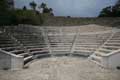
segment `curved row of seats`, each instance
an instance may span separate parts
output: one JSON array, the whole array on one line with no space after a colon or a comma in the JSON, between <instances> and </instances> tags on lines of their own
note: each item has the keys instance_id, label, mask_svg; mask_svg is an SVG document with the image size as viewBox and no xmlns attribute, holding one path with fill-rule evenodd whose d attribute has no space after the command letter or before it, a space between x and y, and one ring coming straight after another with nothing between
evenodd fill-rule
<instances>
[{"instance_id":1,"label":"curved row of seats","mask_svg":"<svg viewBox=\"0 0 120 80\"><path fill-rule=\"evenodd\" d=\"M89 56L90 55L106 41L112 33L112 30L101 31L97 32L86 32L82 33L78 31L80 30L79 27L47 27L46 26L45 31L47 34L48 39L50 47L51 53L54 54L58 54L62 53L60 54L70 53L74 55L77 54L85 55Z\"/></svg>"},{"instance_id":2,"label":"curved row of seats","mask_svg":"<svg viewBox=\"0 0 120 80\"><path fill-rule=\"evenodd\" d=\"M104 43L111 34L111 32L106 32L108 33L99 33L95 34L97 33L91 34L87 33L89 34L82 34L78 35L78 39L77 37L74 48L74 53L79 53L87 55L90 55Z\"/></svg>"},{"instance_id":3,"label":"curved row of seats","mask_svg":"<svg viewBox=\"0 0 120 80\"><path fill-rule=\"evenodd\" d=\"M80 27L40 27L39 29L39 27L24 25L25 26L19 25L21 26L8 26L4 27L3 32L1 31L3 33L0 33L0 48L3 50L10 52L12 54L14 54L25 57L24 58L24 64L26 64L35 58L39 57L52 55L57 54L70 54L74 55L78 54L83 55L90 55L95 51L104 43L105 43L108 38L112 35L112 31L108 29L108 31L91 32L87 32L81 33L80 31ZM109 45L110 48L110 45L112 46L112 44L107 44L105 44L107 45L102 47L105 47ZM110 43L116 41L118 40L111 40ZM46 42L46 39L48 39L48 42ZM117 32L116 34L118 34ZM115 38L117 38L116 36ZM102 29L103 31L103 28ZM48 38L45 38L46 37ZM119 43L119 40L118 41Z\"/></svg>"},{"instance_id":4,"label":"curved row of seats","mask_svg":"<svg viewBox=\"0 0 120 80\"><path fill-rule=\"evenodd\" d=\"M0 34L0 48L3 50L10 52L11 54L20 55L18 56L23 56L24 58L24 64L26 64L32 60L36 57L36 55L48 54L49 51L48 50L46 47L46 45L44 41L44 39L41 34L40 30L35 29L37 28L31 27L33 28L26 26L13 26L9 27L9 26L7 27L6 25L5 30L4 32Z\"/></svg>"},{"instance_id":5,"label":"curved row of seats","mask_svg":"<svg viewBox=\"0 0 120 80\"><path fill-rule=\"evenodd\" d=\"M119 50L120 48L120 30L113 32L112 37L111 35L109 39L108 37L108 39L99 49L95 51L93 55L90 56L90 59L99 64L101 64L102 60L102 57L106 56L110 54L115 51Z\"/></svg>"}]
</instances>

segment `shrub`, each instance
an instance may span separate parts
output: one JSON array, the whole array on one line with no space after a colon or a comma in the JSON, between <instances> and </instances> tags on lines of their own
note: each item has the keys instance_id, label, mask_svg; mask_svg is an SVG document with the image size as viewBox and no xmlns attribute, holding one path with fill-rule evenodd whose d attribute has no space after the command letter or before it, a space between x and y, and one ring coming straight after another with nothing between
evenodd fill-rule
<instances>
[{"instance_id":1,"label":"shrub","mask_svg":"<svg viewBox=\"0 0 120 80\"><path fill-rule=\"evenodd\" d=\"M16 19L16 18L15 14L11 11L5 11L7 12L0 13L0 25L10 25L13 24L11 25L17 24Z\"/></svg>"},{"instance_id":2,"label":"shrub","mask_svg":"<svg viewBox=\"0 0 120 80\"><path fill-rule=\"evenodd\" d=\"M16 18L14 14L14 12L11 8L10 10L7 2L7 0L0 0L0 25L7 25L14 24L16 20L14 19Z\"/></svg>"},{"instance_id":3,"label":"shrub","mask_svg":"<svg viewBox=\"0 0 120 80\"><path fill-rule=\"evenodd\" d=\"M31 10L16 10L15 12L17 19L18 24L28 24L37 25L41 25L43 21L42 20L42 16L41 18L40 14L36 14L36 12Z\"/></svg>"}]
</instances>

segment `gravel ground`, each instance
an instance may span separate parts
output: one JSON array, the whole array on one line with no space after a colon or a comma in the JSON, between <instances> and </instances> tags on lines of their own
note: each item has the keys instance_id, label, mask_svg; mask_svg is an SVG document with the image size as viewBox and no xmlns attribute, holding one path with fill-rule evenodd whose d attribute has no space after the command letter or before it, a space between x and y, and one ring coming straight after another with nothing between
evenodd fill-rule
<instances>
[{"instance_id":1,"label":"gravel ground","mask_svg":"<svg viewBox=\"0 0 120 80\"><path fill-rule=\"evenodd\" d=\"M39 60L37 60L30 64L30 67L28 69L24 69L20 71L2 71L1 69L0 74L0 80L120 80L120 71L114 70L108 70L104 69L93 63L84 58L80 58L66 57L57 57L52 58L47 58Z\"/></svg>"}]
</instances>

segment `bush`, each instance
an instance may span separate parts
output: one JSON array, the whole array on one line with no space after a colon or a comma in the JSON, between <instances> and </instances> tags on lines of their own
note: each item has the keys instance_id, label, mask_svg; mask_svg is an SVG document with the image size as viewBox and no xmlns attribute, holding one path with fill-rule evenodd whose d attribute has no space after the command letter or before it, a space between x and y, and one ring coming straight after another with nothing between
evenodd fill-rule
<instances>
[{"instance_id":1,"label":"bush","mask_svg":"<svg viewBox=\"0 0 120 80\"><path fill-rule=\"evenodd\" d=\"M11 11L5 11L7 12L0 13L0 25L10 25L13 24L11 25L17 24L16 19L16 18L15 14Z\"/></svg>"},{"instance_id":2,"label":"bush","mask_svg":"<svg viewBox=\"0 0 120 80\"><path fill-rule=\"evenodd\" d=\"M99 16L97 17L120 17L120 0L118 0L116 4L112 6L108 6L108 7L102 9L102 11L101 11Z\"/></svg>"},{"instance_id":3,"label":"bush","mask_svg":"<svg viewBox=\"0 0 120 80\"><path fill-rule=\"evenodd\" d=\"M43 20L41 16L39 15L41 14L35 14L37 13L31 10L16 10L15 12L17 20L17 23L20 24L29 24L36 25L40 25L44 22L41 20Z\"/></svg>"},{"instance_id":4,"label":"bush","mask_svg":"<svg viewBox=\"0 0 120 80\"><path fill-rule=\"evenodd\" d=\"M0 0L0 25L8 25L13 24L14 20L15 22L15 17L12 12L12 10L9 10L8 7L7 0Z\"/></svg>"},{"instance_id":5,"label":"bush","mask_svg":"<svg viewBox=\"0 0 120 80\"><path fill-rule=\"evenodd\" d=\"M24 24L28 24L37 25L41 25L43 22L43 20L41 16L38 11L35 11L35 3L33 6L34 10L27 10L25 6L24 9L24 10L19 9L15 10L14 10L10 8L9 9L8 1L6 0L0 0L0 25L9 25Z\"/></svg>"}]
</instances>

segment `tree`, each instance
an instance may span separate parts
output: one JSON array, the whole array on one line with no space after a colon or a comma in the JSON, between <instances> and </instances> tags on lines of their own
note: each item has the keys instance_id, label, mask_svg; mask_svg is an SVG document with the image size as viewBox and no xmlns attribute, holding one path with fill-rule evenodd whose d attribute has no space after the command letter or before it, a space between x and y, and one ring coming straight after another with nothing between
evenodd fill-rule
<instances>
[{"instance_id":1,"label":"tree","mask_svg":"<svg viewBox=\"0 0 120 80\"><path fill-rule=\"evenodd\" d=\"M40 6L37 7L39 8L41 13L43 13L44 9L48 7L47 6L45 3L41 3Z\"/></svg>"},{"instance_id":2,"label":"tree","mask_svg":"<svg viewBox=\"0 0 120 80\"><path fill-rule=\"evenodd\" d=\"M42 13L47 13L53 15L55 15L53 13L53 9L52 8L48 8L46 3L40 3L42 4L38 7L41 11L42 8Z\"/></svg>"},{"instance_id":3,"label":"tree","mask_svg":"<svg viewBox=\"0 0 120 80\"><path fill-rule=\"evenodd\" d=\"M25 6L23 6L23 10L27 10L27 7Z\"/></svg>"},{"instance_id":4,"label":"tree","mask_svg":"<svg viewBox=\"0 0 120 80\"><path fill-rule=\"evenodd\" d=\"M112 6L109 6L103 9L102 10L100 13L99 17L120 17L120 0L118 0L116 4Z\"/></svg>"},{"instance_id":5,"label":"tree","mask_svg":"<svg viewBox=\"0 0 120 80\"><path fill-rule=\"evenodd\" d=\"M118 2L113 6L113 12L115 17L120 17L120 0L116 1Z\"/></svg>"},{"instance_id":6,"label":"tree","mask_svg":"<svg viewBox=\"0 0 120 80\"><path fill-rule=\"evenodd\" d=\"M52 13L53 11L53 9L51 8L49 8L49 12Z\"/></svg>"},{"instance_id":7,"label":"tree","mask_svg":"<svg viewBox=\"0 0 120 80\"><path fill-rule=\"evenodd\" d=\"M43 11L43 13L50 13L50 12L48 8L44 8Z\"/></svg>"},{"instance_id":8,"label":"tree","mask_svg":"<svg viewBox=\"0 0 120 80\"><path fill-rule=\"evenodd\" d=\"M112 14L111 6L104 8L100 13L99 17L110 17Z\"/></svg>"},{"instance_id":9,"label":"tree","mask_svg":"<svg viewBox=\"0 0 120 80\"><path fill-rule=\"evenodd\" d=\"M40 6L40 8L44 8L43 9L47 8L47 5L44 3L43 2Z\"/></svg>"},{"instance_id":10,"label":"tree","mask_svg":"<svg viewBox=\"0 0 120 80\"><path fill-rule=\"evenodd\" d=\"M6 0L0 0L0 12L3 12L8 10L8 5Z\"/></svg>"},{"instance_id":11,"label":"tree","mask_svg":"<svg viewBox=\"0 0 120 80\"><path fill-rule=\"evenodd\" d=\"M30 7L35 11L37 6L37 4L33 1L29 3Z\"/></svg>"},{"instance_id":12,"label":"tree","mask_svg":"<svg viewBox=\"0 0 120 80\"><path fill-rule=\"evenodd\" d=\"M16 19L16 18L14 14L14 10L9 9L8 1L6 0L0 0L0 25L6 25L15 24L16 22L15 23Z\"/></svg>"},{"instance_id":13,"label":"tree","mask_svg":"<svg viewBox=\"0 0 120 80\"><path fill-rule=\"evenodd\" d=\"M120 0L118 0L115 5L120 5Z\"/></svg>"}]
</instances>

